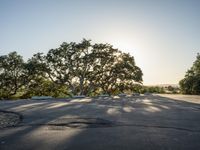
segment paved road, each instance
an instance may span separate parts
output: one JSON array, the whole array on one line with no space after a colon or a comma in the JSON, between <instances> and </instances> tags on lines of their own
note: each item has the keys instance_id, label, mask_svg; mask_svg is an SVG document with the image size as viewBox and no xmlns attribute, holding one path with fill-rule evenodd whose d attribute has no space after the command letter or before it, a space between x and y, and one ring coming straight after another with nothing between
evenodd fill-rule
<instances>
[{"instance_id":1,"label":"paved road","mask_svg":"<svg viewBox=\"0 0 200 150\"><path fill-rule=\"evenodd\" d=\"M7 101L0 101L0 110L14 111L23 114L23 121L15 127L5 128L0 130L0 150L24 150L35 149L39 150L52 149L58 150L63 149L68 149L79 150L83 149L92 150L142 150L161 150L159 149L168 150L195 150L200 149L200 96L153 95L149 95L145 96L120 98L118 97L92 98L77 99L65 100L29 100Z\"/></svg>"}]
</instances>

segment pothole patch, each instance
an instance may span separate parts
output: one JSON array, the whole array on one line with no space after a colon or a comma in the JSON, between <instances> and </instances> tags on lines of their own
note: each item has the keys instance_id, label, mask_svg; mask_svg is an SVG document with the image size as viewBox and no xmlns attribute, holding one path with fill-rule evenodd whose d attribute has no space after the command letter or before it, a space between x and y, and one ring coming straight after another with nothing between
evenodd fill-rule
<instances>
[{"instance_id":1,"label":"pothole patch","mask_svg":"<svg viewBox=\"0 0 200 150\"><path fill-rule=\"evenodd\" d=\"M63 129L67 127L70 128L97 128L110 127L114 126L114 122L113 121L105 120L107 119L97 118L60 118L62 119L58 119L47 124L49 127L49 129Z\"/></svg>"},{"instance_id":2,"label":"pothole patch","mask_svg":"<svg viewBox=\"0 0 200 150\"><path fill-rule=\"evenodd\" d=\"M0 129L2 129L8 127L12 127L16 125L20 122L22 118L21 115L18 114L13 112L4 111L0 111Z\"/></svg>"}]
</instances>

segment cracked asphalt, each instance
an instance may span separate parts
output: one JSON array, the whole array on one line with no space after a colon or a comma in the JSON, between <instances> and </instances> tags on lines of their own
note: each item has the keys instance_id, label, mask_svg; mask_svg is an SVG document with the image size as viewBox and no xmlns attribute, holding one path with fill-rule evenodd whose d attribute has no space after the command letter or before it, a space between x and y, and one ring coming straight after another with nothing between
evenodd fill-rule
<instances>
[{"instance_id":1,"label":"cracked asphalt","mask_svg":"<svg viewBox=\"0 0 200 150\"><path fill-rule=\"evenodd\" d=\"M36 100L0 101L0 110L16 112L22 115L23 117L22 121L14 127L9 127L0 129L0 150L36 150L46 150L44 149L53 150L65 150L69 149L78 150L82 149L93 150L113 150L161 150L159 149L167 150L195 150L200 149L200 96L170 95L141 95L143 96L111 97L88 98L78 99L68 99Z\"/></svg>"}]
</instances>

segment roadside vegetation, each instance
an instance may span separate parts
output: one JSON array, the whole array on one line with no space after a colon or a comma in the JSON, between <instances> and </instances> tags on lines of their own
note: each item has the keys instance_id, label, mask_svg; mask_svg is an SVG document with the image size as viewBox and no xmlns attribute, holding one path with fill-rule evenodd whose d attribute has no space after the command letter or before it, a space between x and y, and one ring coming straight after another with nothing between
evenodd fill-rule
<instances>
[{"instance_id":1,"label":"roadside vegetation","mask_svg":"<svg viewBox=\"0 0 200 150\"><path fill-rule=\"evenodd\" d=\"M200 93L200 55L198 52L196 59L193 64L193 65L186 73L184 79L183 79L179 82L180 86L181 92L185 94L195 94L199 95Z\"/></svg>"}]
</instances>

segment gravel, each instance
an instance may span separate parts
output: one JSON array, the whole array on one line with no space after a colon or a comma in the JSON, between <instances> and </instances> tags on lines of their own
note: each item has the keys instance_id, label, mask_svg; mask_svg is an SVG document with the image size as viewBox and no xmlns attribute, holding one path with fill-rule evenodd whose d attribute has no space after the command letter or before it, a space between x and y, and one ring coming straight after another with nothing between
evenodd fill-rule
<instances>
[{"instance_id":1,"label":"gravel","mask_svg":"<svg viewBox=\"0 0 200 150\"><path fill-rule=\"evenodd\" d=\"M8 127L11 127L16 125L20 122L21 118L20 115L15 113L11 112L0 111L0 129Z\"/></svg>"}]
</instances>

